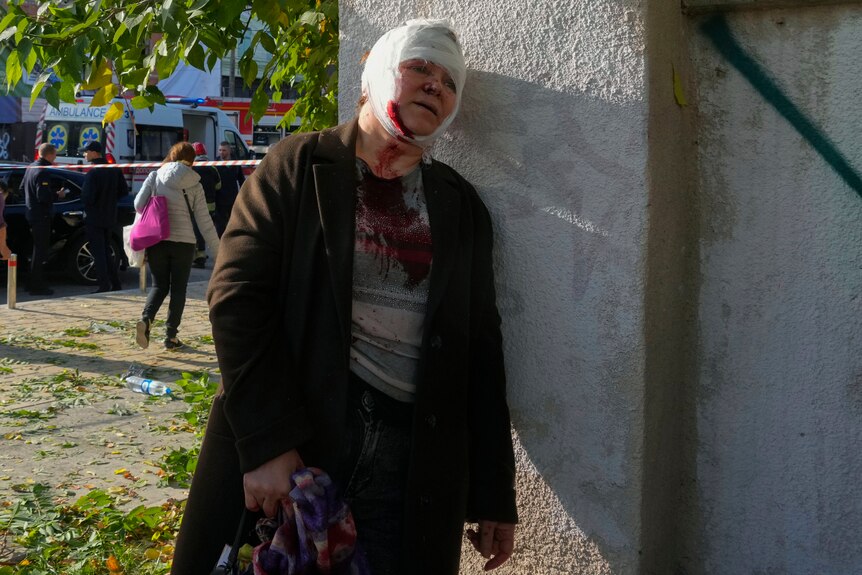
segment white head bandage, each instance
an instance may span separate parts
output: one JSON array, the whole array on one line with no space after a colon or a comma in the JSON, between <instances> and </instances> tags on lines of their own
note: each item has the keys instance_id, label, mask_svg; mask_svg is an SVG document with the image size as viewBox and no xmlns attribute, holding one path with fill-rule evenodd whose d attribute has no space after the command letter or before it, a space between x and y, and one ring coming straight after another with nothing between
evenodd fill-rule
<instances>
[{"instance_id":1,"label":"white head bandage","mask_svg":"<svg viewBox=\"0 0 862 575\"><path fill-rule=\"evenodd\" d=\"M432 20L418 19L409 21L404 25L387 32L374 45L366 61L362 76L362 92L367 97L375 116L389 134L403 141L426 147L447 129L457 114L466 77L466 66L454 33L449 25L443 20ZM399 76L399 63L415 59L429 61L446 69L456 85L456 103L451 113L432 134L422 136L409 133L404 127L398 116L396 101L397 80Z\"/></svg>"}]
</instances>

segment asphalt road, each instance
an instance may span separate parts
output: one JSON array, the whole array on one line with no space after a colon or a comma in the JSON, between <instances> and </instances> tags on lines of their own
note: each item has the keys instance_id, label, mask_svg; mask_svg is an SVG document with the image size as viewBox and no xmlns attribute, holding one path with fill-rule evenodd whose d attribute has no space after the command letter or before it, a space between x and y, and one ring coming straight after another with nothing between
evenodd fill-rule
<instances>
[{"instance_id":1,"label":"asphalt road","mask_svg":"<svg viewBox=\"0 0 862 575\"><path fill-rule=\"evenodd\" d=\"M24 288L26 282L19 272L18 279L17 302L24 302L90 294L96 290L96 286L79 284L72 281L61 272L46 271L46 278L50 287L56 292L51 296L38 296L30 295ZM120 278L124 290L138 290L140 283L140 270L136 268L130 268L120 272ZM212 271L212 258L209 258L205 269L192 268L190 282L208 281ZM0 262L3 268L0 272L0 305L6 306L8 302L7 292L8 278L6 268L6 262ZM148 273L147 282L147 288L152 287L152 279Z\"/></svg>"}]
</instances>

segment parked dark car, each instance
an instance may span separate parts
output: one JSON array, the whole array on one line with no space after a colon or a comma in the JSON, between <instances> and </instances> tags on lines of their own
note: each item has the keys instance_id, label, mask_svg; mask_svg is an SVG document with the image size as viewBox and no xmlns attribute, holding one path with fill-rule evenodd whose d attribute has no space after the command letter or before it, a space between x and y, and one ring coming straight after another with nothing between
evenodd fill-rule
<instances>
[{"instance_id":1,"label":"parked dark car","mask_svg":"<svg viewBox=\"0 0 862 575\"><path fill-rule=\"evenodd\" d=\"M45 167L46 171L55 179L54 189L65 188L69 190L64 199L55 201L48 269L59 269L72 279L85 284L96 284L93 258L85 234L83 205L81 199L81 191L85 172L57 167ZM26 275L32 253L32 238L26 218L26 208L21 183L27 166L22 164L12 167L6 165L0 168L0 179L7 182L11 190L4 214L7 224L7 242L12 252L18 255L19 273ZM113 233L112 249L118 257L118 264L123 270L128 264L122 245L122 227L133 222L135 214L132 194L119 200L118 209L118 224Z\"/></svg>"}]
</instances>

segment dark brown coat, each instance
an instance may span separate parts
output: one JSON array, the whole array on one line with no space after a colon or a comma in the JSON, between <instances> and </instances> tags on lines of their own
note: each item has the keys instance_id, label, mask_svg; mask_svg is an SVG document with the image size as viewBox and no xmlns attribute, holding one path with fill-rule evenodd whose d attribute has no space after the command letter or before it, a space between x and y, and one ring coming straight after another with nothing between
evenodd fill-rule
<instances>
[{"instance_id":1,"label":"dark brown coat","mask_svg":"<svg viewBox=\"0 0 862 575\"><path fill-rule=\"evenodd\" d=\"M272 149L241 190L209 286L210 316L225 392L215 403L190 497L174 563L173 574L208 573L224 541L231 540L242 501L241 474L292 448L297 448L306 464L331 470L344 428L349 359L356 174L355 151L356 121L320 133L293 135ZM492 234L490 216L472 186L449 167L436 161L423 174L433 242L433 261L413 430L414 436L407 497L406 552L412 573L434 575L457 574L464 520L481 518L515 523L514 462L506 397L499 317L496 306L492 265ZM206 557L198 572L191 568Z\"/></svg>"}]
</instances>

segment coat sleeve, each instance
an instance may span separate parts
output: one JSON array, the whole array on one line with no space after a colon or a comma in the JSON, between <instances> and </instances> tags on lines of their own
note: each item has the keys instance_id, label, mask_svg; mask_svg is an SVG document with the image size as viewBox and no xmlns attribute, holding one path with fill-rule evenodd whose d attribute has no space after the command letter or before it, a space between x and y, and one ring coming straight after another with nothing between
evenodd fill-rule
<instances>
[{"instance_id":1,"label":"coat sleeve","mask_svg":"<svg viewBox=\"0 0 862 575\"><path fill-rule=\"evenodd\" d=\"M285 287L293 246L292 242L295 226L298 169L285 154L269 154L249 178L233 209L230 223L222 236L220 252L209 285L208 297L212 329L224 387L224 411L233 433L242 471L246 472L287 451L299 447L311 437L312 426L295 372L288 363L283 326L283 299L289 297Z\"/></svg>"},{"instance_id":2,"label":"coat sleeve","mask_svg":"<svg viewBox=\"0 0 862 575\"><path fill-rule=\"evenodd\" d=\"M469 408L470 478L467 516L472 522L480 519L511 523L518 522L515 498L515 467L510 418L506 395L506 380L502 345L501 320L496 304L492 254L493 236L490 216L472 186L467 185L472 203L474 231L470 325L470 346L469 371L470 383Z\"/></svg>"}]
</instances>

